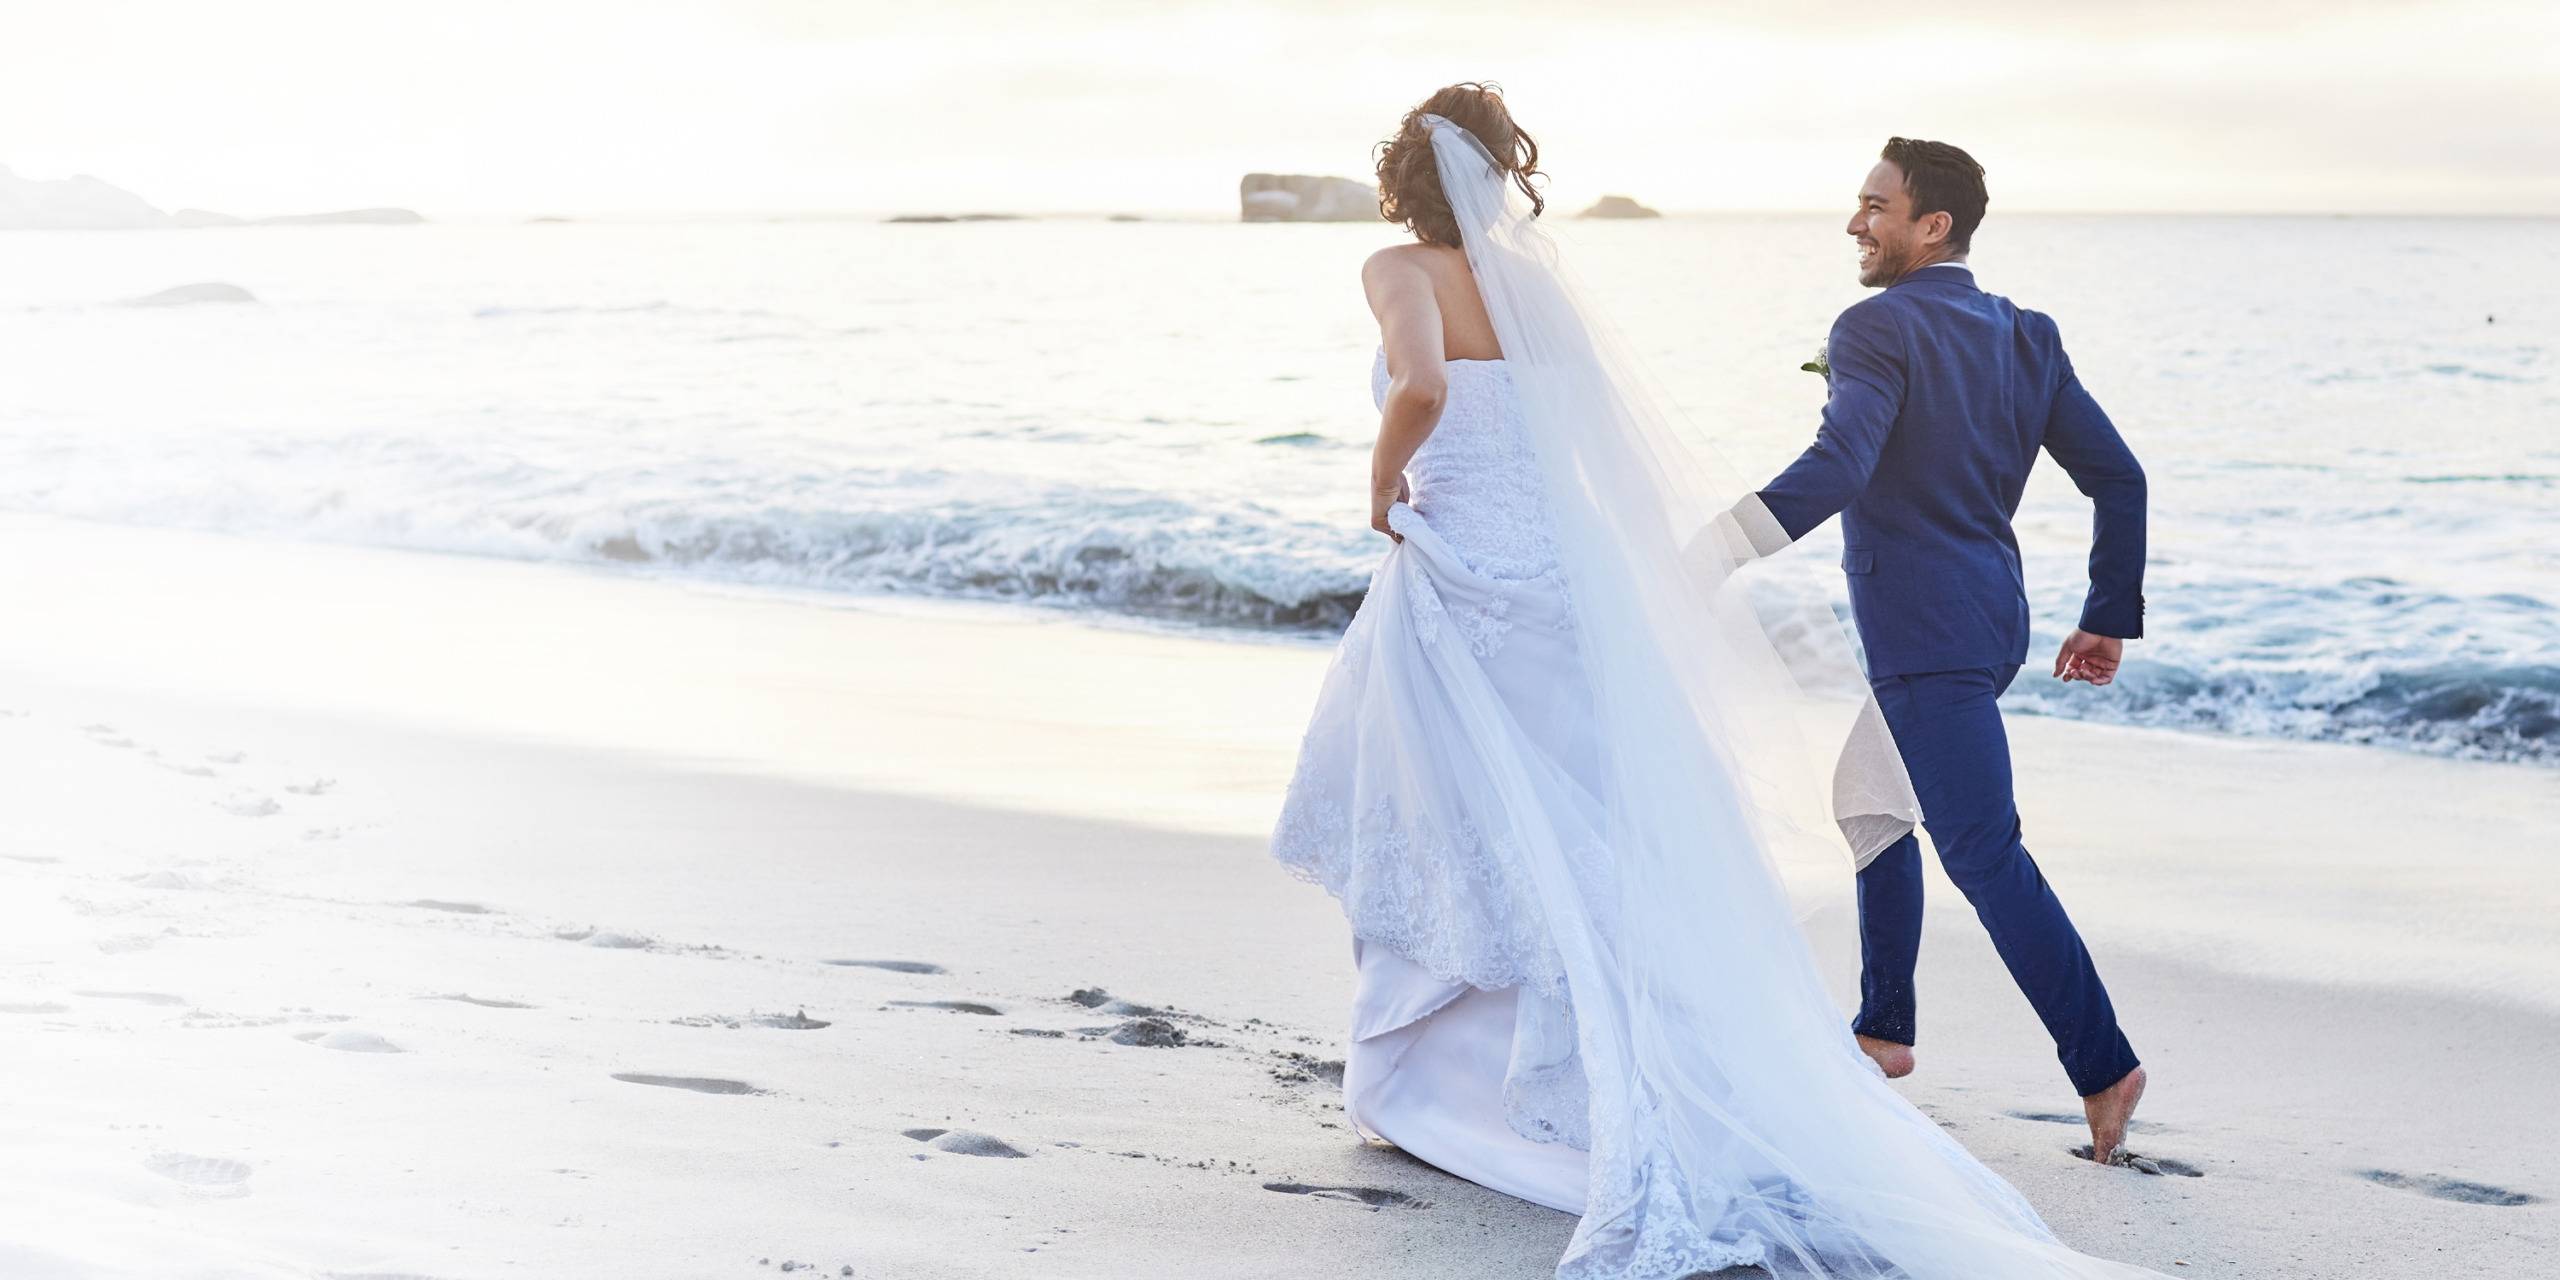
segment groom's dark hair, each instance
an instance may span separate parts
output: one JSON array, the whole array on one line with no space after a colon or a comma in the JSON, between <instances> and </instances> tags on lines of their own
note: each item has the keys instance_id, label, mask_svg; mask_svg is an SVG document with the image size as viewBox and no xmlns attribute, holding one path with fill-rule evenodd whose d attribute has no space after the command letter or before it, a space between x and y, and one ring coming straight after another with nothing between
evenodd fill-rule
<instances>
[{"instance_id":1,"label":"groom's dark hair","mask_svg":"<svg viewBox=\"0 0 2560 1280\"><path fill-rule=\"evenodd\" d=\"M1893 137L1886 143L1879 158L1894 164L1903 176L1914 220L1942 210L1952 217L1948 246L1956 252L1969 252L1971 235L1983 218L1988 204L1984 168L1962 149L1948 143Z\"/></svg>"}]
</instances>

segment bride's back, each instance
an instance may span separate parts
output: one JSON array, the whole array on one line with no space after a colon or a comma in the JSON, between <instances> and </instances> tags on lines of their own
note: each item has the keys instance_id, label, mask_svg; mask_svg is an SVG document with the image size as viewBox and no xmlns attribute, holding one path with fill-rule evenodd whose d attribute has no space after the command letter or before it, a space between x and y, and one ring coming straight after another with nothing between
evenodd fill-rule
<instances>
[{"instance_id":1,"label":"bride's back","mask_svg":"<svg viewBox=\"0 0 2560 1280\"><path fill-rule=\"evenodd\" d=\"M1504 355L1463 250L1424 242L1384 250L1382 254L1419 269L1428 279L1439 316L1444 360L1501 360Z\"/></svg>"}]
</instances>

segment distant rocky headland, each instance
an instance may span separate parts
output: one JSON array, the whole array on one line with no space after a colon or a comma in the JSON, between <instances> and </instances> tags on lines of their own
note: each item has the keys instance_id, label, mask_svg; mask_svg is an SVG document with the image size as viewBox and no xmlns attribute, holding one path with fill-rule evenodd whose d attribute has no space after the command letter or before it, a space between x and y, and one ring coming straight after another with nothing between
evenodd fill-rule
<instances>
[{"instance_id":1,"label":"distant rocky headland","mask_svg":"<svg viewBox=\"0 0 2560 1280\"><path fill-rule=\"evenodd\" d=\"M203 282L178 286L149 295L126 300L122 305L140 307L165 307L190 305L200 303L253 303L258 300L248 290L236 285L218 282Z\"/></svg>"},{"instance_id":2,"label":"distant rocky headland","mask_svg":"<svg viewBox=\"0 0 2560 1280\"><path fill-rule=\"evenodd\" d=\"M1662 216L1659 211L1645 206L1629 197L1621 195L1604 195L1593 205L1576 216L1584 218L1617 219L1635 219L1658 218Z\"/></svg>"},{"instance_id":3,"label":"distant rocky headland","mask_svg":"<svg viewBox=\"0 0 2560 1280\"><path fill-rule=\"evenodd\" d=\"M1254 173L1243 177L1240 190L1241 218L1243 222L1372 222L1381 220L1375 187L1342 177Z\"/></svg>"},{"instance_id":4,"label":"distant rocky headland","mask_svg":"<svg viewBox=\"0 0 2560 1280\"><path fill-rule=\"evenodd\" d=\"M5 166L0 166L0 230L175 229L250 225L370 224L387 226L425 221L414 211L396 208L371 208L250 220L201 209L182 209L173 214L161 210L135 194L88 175L42 181L21 178Z\"/></svg>"}]
</instances>

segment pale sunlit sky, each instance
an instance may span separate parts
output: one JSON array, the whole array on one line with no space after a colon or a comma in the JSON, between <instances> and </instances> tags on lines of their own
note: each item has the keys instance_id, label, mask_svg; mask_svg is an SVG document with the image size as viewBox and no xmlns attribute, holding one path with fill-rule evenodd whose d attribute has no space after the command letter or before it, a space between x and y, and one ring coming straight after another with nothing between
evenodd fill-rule
<instances>
[{"instance_id":1,"label":"pale sunlit sky","mask_svg":"<svg viewBox=\"0 0 2560 1280\"><path fill-rule=\"evenodd\" d=\"M170 209L189 205L247 215L390 203L438 215L880 211L1227 211L1246 170L1365 175L1370 147L1423 92L1457 78L1497 78L1547 148L1556 199L1571 207L1615 191L1673 210L1842 208L1881 139L1894 132L1957 141L1988 164L1996 209L2560 213L2560 4L2549 0L2189 0L1732 3L1602 0L1223 3L803 0L234 0L228 3L0 2L0 163L31 179L94 173Z\"/></svg>"}]
</instances>

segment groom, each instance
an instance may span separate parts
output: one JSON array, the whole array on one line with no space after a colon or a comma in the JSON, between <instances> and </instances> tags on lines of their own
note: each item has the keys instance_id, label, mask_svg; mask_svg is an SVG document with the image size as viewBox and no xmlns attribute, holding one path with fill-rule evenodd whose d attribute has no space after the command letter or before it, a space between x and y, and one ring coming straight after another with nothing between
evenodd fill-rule
<instances>
[{"instance_id":1,"label":"groom","mask_svg":"<svg viewBox=\"0 0 2560 1280\"><path fill-rule=\"evenodd\" d=\"M1965 258L1988 201L1982 167L1952 144L1892 138L1866 180L1847 230L1860 245L1860 283L1884 291L1841 314L1828 339L1830 395L1816 443L1756 497L1789 542L1840 514L1850 594L1873 689L1910 776L1945 873L1970 901L2011 973L2056 1041L2063 1066L2084 1102L2097 1161L2118 1149L2146 1082L2086 947L2023 843L1998 699L2027 659L2029 613L2011 520L2038 449L2048 451L2096 506L2087 604L2055 659L2054 676L2104 686L2115 676L2125 640L2141 636L2146 487L2143 470L2079 380L2049 318L1977 289ZM1916 1039L1913 977L1922 923L1923 872L1916 837L1906 835L1858 873L1864 971L1856 1038L1890 1077L1910 1073Z\"/></svg>"}]
</instances>

